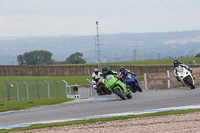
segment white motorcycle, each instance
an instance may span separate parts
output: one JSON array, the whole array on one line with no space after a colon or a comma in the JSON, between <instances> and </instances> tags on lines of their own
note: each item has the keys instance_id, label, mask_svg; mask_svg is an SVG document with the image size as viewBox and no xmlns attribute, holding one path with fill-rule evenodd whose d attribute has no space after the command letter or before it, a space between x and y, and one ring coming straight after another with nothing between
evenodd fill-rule
<instances>
[{"instance_id":1,"label":"white motorcycle","mask_svg":"<svg viewBox=\"0 0 200 133\"><path fill-rule=\"evenodd\" d=\"M194 79L190 71L189 71L185 68L181 67L180 70L177 71L178 76L180 80L185 86L189 86L191 89L195 89L194 83Z\"/></svg>"}]
</instances>

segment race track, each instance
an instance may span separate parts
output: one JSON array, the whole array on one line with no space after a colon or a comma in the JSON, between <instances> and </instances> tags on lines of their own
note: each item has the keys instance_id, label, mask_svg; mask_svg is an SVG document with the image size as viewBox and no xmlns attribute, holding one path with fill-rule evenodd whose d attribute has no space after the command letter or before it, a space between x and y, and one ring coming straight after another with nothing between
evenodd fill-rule
<instances>
[{"instance_id":1,"label":"race track","mask_svg":"<svg viewBox=\"0 0 200 133\"><path fill-rule=\"evenodd\" d=\"M0 127L8 125L13 125L25 123L30 123L42 121L46 121L66 119L82 117L98 115L107 114L118 113L147 110L160 108L171 107L183 106L190 105L200 105L200 88L193 89L195 90L187 89L172 90L154 91L145 91L141 93L138 92L134 94L132 99L126 100L117 99L115 95L104 97L106 96L94 98L93 102L90 102L78 104L62 104L54 106L49 106L42 108L35 108L21 111L17 111L5 113L0 113ZM98 102L98 98L103 98L104 100Z\"/></svg>"}]
</instances>

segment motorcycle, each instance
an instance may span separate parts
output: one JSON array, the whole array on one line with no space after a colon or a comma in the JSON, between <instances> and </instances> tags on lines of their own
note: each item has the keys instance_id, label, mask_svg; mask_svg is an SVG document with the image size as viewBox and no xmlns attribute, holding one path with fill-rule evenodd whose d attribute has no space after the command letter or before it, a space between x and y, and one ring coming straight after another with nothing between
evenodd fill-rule
<instances>
[{"instance_id":1,"label":"motorcycle","mask_svg":"<svg viewBox=\"0 0 200 133\"><path fill-rule=\"evenodd\" d=\"M107 88L122 99L123 100L127 99L125 98L131 99L132 97L131 93L130 93L126 87L126 85L117 78L115 76L111 75L107 75L105 78L105 83Z\"/></svg>"},{"instance_id":2,"label":"motorcycle","mask_svg":"<svg viewBox=\"0 0 200 133\"><path fill-rule=\"evenodd\" d=\"M97 90L96 91L98 95L111 95L112 92L108 89L107 89L103 79L99 79L97 83Z\"/></svg>"},{"instance_id":3,"label":"motorcycle","mask_svg":"<svg viewBox=\"0 0 200 133\"><path fill-rule=\"evenodd\" d=\"M128 74L125 80L125 82L127 86L128 90L129 89L134 93L137 91L142 92L142 90L137 79L136 80L136 76L133 74Z\"/></svg>"},{"instance_id":4,"label":"motorcycle","mask_svg":"<svg viewBox=\"0 0 200 133\"><path fill-rule=\"evenodd\" d=\"M179 79L185 86L189 86L191 89L195 89L194 83L194 79L190 71L185 68L181 67L181 69L177 71L177 74Z\"/></svg>"}]
</instances>

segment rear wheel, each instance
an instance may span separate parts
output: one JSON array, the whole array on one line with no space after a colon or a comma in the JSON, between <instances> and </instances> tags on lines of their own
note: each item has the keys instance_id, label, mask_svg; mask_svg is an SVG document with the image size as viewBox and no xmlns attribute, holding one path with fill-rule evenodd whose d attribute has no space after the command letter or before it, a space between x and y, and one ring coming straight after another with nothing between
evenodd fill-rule
<instances>
[{"instance_id":1,"label":"rear wheel","mask_svg":"<svg viewBox=\"0 0 200 133\"><path fill-rule=\"evenodd\" d=\"M139 92L142 92L142 90L140 86L138 85L140 84L135 83L137 84L134 84L136 88Z\"/></svg>"},{"instance_id":2,"label":"rear wheel","mask_svg":"<svg viewBox=\"0 0 200 133\"><path fill-rule=\"evenodd\" d=\"M188 85L189 85L191 89L195 89L195 85L194 87L192 80L189 78L186 79Z\"/></svg>"},{"instance_id":3,"label":"rear wheel","mask_svg":"<svg viewBox=\"0 0 200 133\"><path fill-rule=\"evenodd\" d=\"M116 90L115 88L115 93L123 100L127 99L126 98L122 92L121 89L117 88Z\"/></svg>"},{"instance_id":4,"label":"rear wheel","mask_svg":"<svg viewBox=\"0 0 200 133\"><path fill-rule=\"evenodd\" d=\"M112 93L109 89L104 86L103 89L103 90L107 95L111 95Z\"/></svg>"},{"instance_id":5,"label":"rear wheel","mask_svg":"<svg viewBox=\"0 0 200 133\"><path fill-rule=\"evenodd\" d=\"M131 93L130 92L125 96L129 99L133 98L132 97Z\"/></svg>"},{"instance_id":6,"label":"rear wheel","mask_svg":"<svg viewBox=\"0 0 200 133\"><path fill-rule=\"evenodd\" d=\"M132 93L136 93L137 89L138 88L134 88L136 87L132 84L131 84L126 88L129 88L130 89Z\"/></svg>"},{"instance_id":7,"label":"rear wheel","mask_svg":"<svg viewBox=\"0 0 200 133\"><path fill-rule=\"evenodd\" d=\"M99 89L96 91L98 95L105 95L107 94L103 91L102 90L101 88L97 88Z\"/></svg>"}]
</instances>

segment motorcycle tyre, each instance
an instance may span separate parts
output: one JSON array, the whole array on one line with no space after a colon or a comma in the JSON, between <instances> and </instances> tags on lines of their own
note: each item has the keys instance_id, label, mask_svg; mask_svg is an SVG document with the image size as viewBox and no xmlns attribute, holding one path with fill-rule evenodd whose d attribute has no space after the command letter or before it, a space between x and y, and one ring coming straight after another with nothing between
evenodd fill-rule
<instances>
[{"instance_id":1,"label":"motorcycle tyre","mask_svg":"<svg viewBox=\"0 0 200 133\"><path fill-rule=\"evenodd\" d=\"M195 87L192 82L188 77L187 79L187 83L190 87L191 89L195 89Z\"/></svg>"},{"instance_id":2,"label":"motorcycle tyre","mask_svg":"<svg viewBox=\"0 0 200 133\"><path fill-rule=\"evenodd\" d=\"M136 89L140 92L142 92L142 91L141 87L137 84L135 84Z\"/></svg>"},{"instance_id":3,"label":"motorcycle tyre","mask_svg":"<svg viewBox=\"0 0 200 133\"><path fill-rule=\"evenodd\" d=\"M102 88L98 88L97 91L96 91L98 95L101 96L101 95L107 95L107 93L105 92L105 90L102 90ZM103 89L104 89L104 88Z\"/></svg>"},{"instance_id":4,"label":"motorcycle tyre","mask_svg":"<svg viewBox=\"0 0 200 133\"><path fill-rule=\"evenodd\" d=\"M122 94L119 88L116 88L115 91L116 95L118 96L123 100L127 99L126 98L123 93Z\"/></svg>"},{"instance_id":5,"label":"motorcycle tyre","mask_svg":"<svg viewBox=\"0 0 200 133\"><path fill-rule=\"evenodd\" d=\"M136 93L137 89L138 88L135 88L131 87L131 91L132 93Z\"/></svg>"},{"instance_id":6,"label":"motorcycle tyre","mask_svg":"<svg viewBox=\"0 0 200 133\"><path fill-rule=\"evenodd\" d=\"M130 92L125 96L129 99L133 98L132 97L131 93Z\"/></svg>"}]
</instances>

